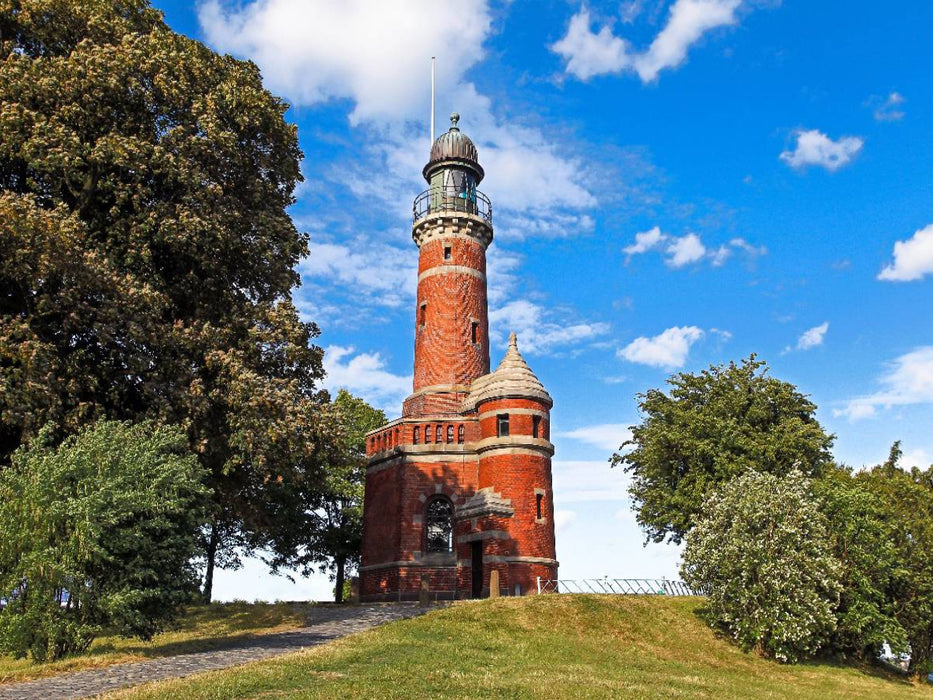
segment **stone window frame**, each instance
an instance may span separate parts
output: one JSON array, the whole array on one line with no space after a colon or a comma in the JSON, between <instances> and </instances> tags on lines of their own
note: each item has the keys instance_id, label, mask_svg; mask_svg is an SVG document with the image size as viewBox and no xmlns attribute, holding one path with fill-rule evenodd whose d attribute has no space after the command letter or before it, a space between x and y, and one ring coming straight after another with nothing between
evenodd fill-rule
<instances>
[{"instance_id":1,"label":"stone window frame","mask_svg":"<svg viewBox=\"0 0 933 700\"><path fill-rule=\"evenodd\" d=\"M510 418L508 413L503 413L501 414L497 414L496 419L497 422L496 427L496 437L510 437Z\"/></svg>"},{"instance_id":2,"label":"stone window frame","mask_svg":"<svg viewBox=\"0 0 933 700\"><path fill-rule=\"evenodd\" d=\"M536 524L543 524L547 523L547 518L545 512L547 502L546 498L547 494L545 489L538 488L534 488L535 502L535 518L534 520Z\"/></svg>"},{"instance_id":3,"label":"stone window frame","mask_svg":"<svg viewBox=\"0 0 933 700\"><path fill-rule=\"evenodd\" d=\"M426 500L424 510L423 525L423 551L427 553L448 553L454 551L453 534L453 523L454 507L452 499L442 494L435 494ZM446 522L446 526L442 525L446 533L447 544L445 548L432 547L430 536L430 530L435 521ZM446 509L446 513L431 514L432 508L436 508L439 504Z\"/></svg>"}]
</instances>

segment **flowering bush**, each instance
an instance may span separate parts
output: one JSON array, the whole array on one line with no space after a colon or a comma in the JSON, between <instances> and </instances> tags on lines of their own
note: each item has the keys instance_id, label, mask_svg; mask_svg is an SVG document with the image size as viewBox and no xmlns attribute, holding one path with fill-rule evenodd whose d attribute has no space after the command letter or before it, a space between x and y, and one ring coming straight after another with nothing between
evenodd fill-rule
<instances>
[{"instance_id":1,"label":"flowering bush","mask_svg":"<svg viewBox=\"0 0 933 700\"><path fill-rule=\"evenodd\" d=\"M833 555L824 518L811 491L811 480L795 469L785 476L750 471L728 482L708 500L686 542L681 573L688 584L708 594L710 614L745 649L755 648L784 662L795 662L802 656L812 654L827 642L835 626L835 612L841 590L839 565Z\"/></svg>"}]
</instances>

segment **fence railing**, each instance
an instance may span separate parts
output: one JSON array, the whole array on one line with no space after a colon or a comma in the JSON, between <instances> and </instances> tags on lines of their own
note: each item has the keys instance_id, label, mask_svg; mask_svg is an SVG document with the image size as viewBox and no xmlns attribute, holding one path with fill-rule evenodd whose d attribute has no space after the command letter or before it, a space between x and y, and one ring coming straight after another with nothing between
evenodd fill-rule
<instances>
[{"instance_id":1,"label":"fence railing","mask_svg":"<svg viewBox=\"0 0 933 700\"><path fill-rule=\"evenodd\" d=\"M413 204L413 223L431 214L442 212L462 212L478 216L491 226L492 222L492 205L488 197L474 188L457 188L449 186L445 187L434 187L418 195Z\"/></svg>"},{"instance_id":2,"label":"fence railing","mask_svg":"<svg viewBox=\"0 0 933 700\"><path fill-rule=\"evenodd\" d=\"M596 579L543 579L539 577L537 581L538 593L587 593L629 595L652 595L691 596L700 594L681 581L662 579L612 579L608 578Z\"/></svg>"}]
</instances>

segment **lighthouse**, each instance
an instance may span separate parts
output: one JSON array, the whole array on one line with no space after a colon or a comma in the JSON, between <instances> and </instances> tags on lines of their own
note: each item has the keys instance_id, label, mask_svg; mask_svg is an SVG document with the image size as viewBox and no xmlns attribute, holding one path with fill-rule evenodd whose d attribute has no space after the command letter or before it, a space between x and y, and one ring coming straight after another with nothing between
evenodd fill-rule
<instances>
[{"instance_id":1,"label":"lighthouse","mask_svg":"<svg viewBox=\"0 0 933 700\"><path fill-rule=\"evenodd\" d=\"M485 175L474 142L459 129L459 115L454 113L449 130L434 140L423 174L429 188L414 199L412 233L419 257L415 315L413 391L403 402L401 417L368 434L360 592L363 601L416 599L424 580L433 597L451 599L488 597L492 571L497 571L501 594L520 595L537 591L536 579L557 579L551 463L554 449L549 440L551 397L522 357L515 334L511 334L505 357L491 373L485 255L493 239L492 203L478 188Z\"/></svg>"}]
</instances>

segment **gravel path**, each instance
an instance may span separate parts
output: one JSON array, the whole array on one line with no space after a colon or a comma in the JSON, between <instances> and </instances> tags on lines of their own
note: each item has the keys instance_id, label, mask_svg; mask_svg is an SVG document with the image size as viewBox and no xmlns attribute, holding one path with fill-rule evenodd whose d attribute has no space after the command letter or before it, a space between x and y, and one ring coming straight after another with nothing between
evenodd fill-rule
<instances>
[{"instance_id":1,"label":"gravel path","mask_svg":"<svg viewBox=\"0 0 933 700\"><path fill-rule=\"evenodd\" d=\"M224 668L260 660L318 645L392 621L417 616L431 609L414 604L390 603L375 605L349 606L321 606L311 611L307 627L291 631L261 635L229 642L213 650L160 658L141 662L119 664L103 668L81 671L19 683L0 685L0 700L52 700L89 697L121 688Z\"/></svg>"}]
</instances>

